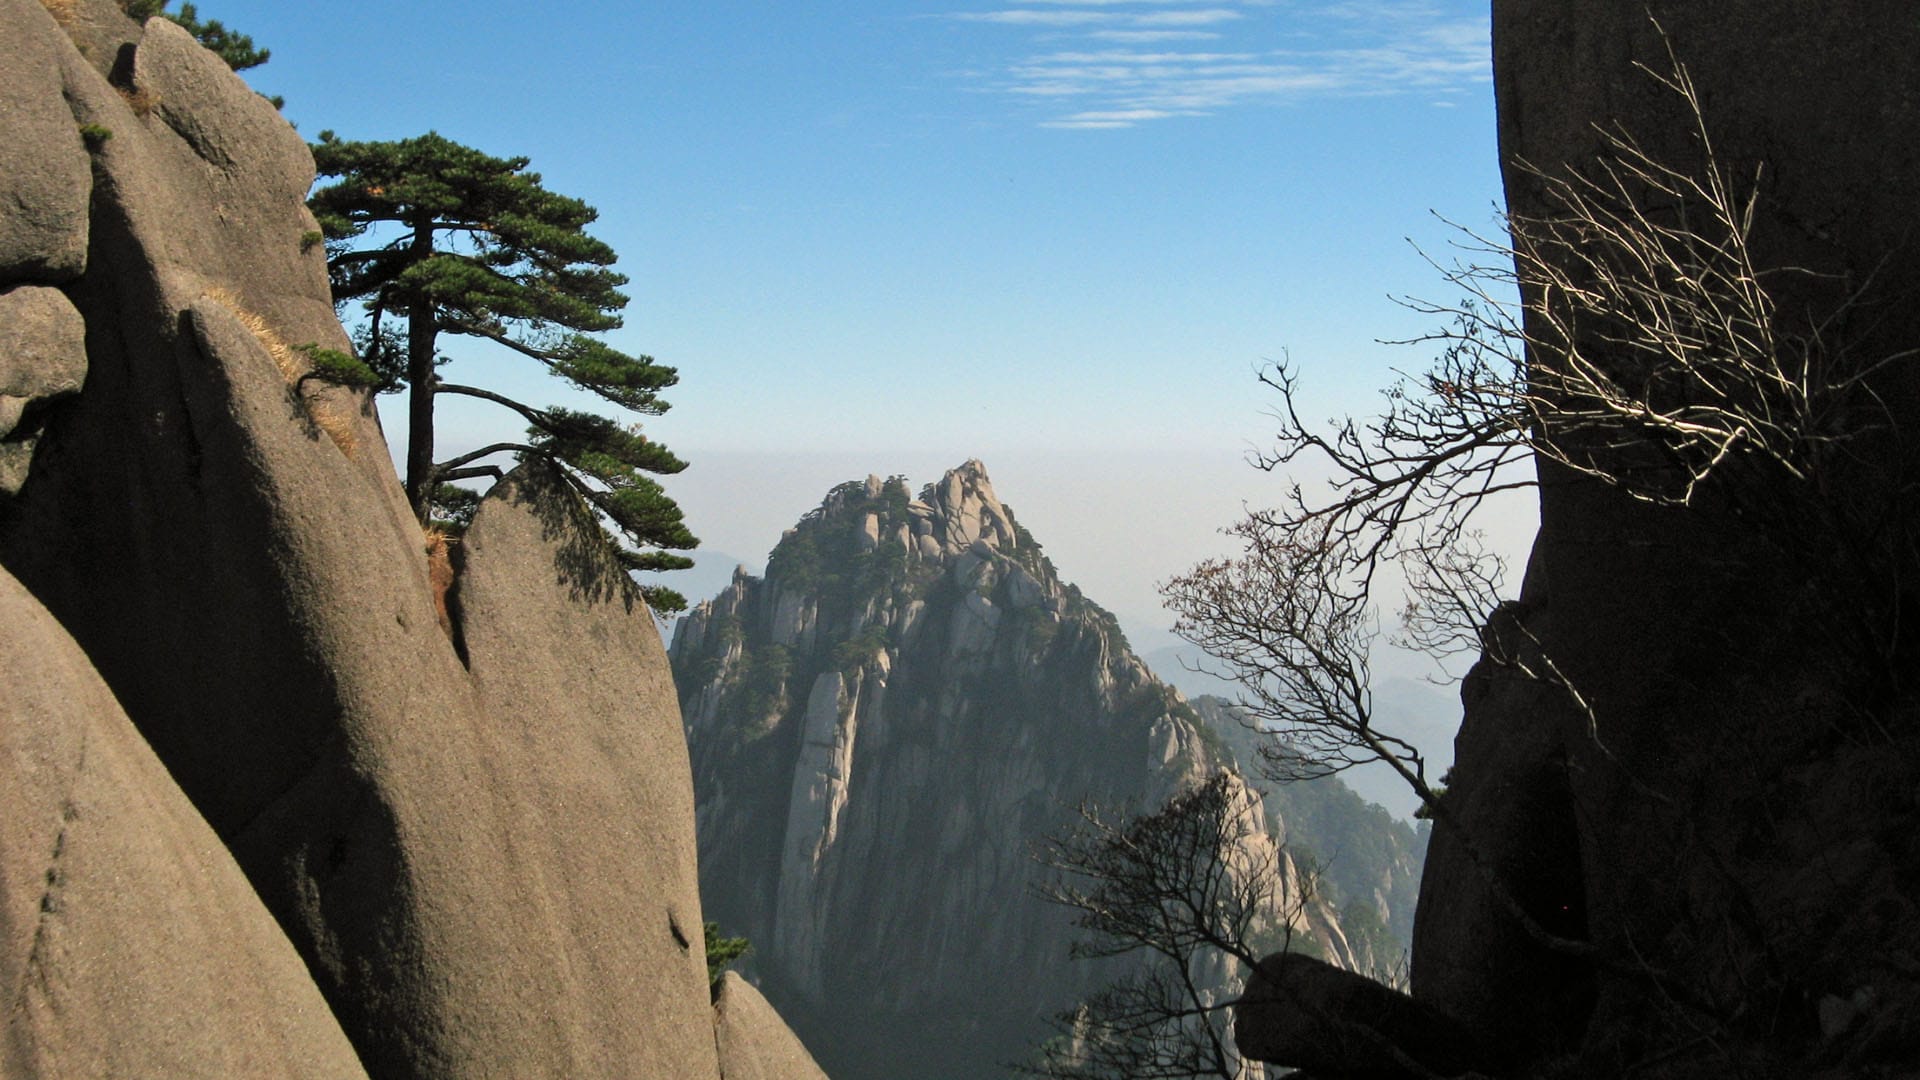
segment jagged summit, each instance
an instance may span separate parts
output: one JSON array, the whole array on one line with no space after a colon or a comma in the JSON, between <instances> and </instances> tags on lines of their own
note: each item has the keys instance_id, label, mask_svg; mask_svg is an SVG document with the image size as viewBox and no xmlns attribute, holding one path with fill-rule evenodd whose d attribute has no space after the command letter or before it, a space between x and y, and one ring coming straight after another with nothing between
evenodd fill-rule
<instances>
[{"instance_id":1,"label":"jagged summit","mask_svg":"<svg viewBox=\"0 0 1920 1080\"><path fill-rule=\"evenodd\" d=\"M1072 625L1065 641L1087 648L1102 692L1154 690L1174 709L1189 712L1177 693L1155 681L1144 664L1129 651L1117 620L1061 578L1043 550L996 495L983 463L972 458L910 497L906 478L872 476L838 485L780 539L770 556L764 580L742 570L720 595L695 607L675 628L673 654L682 658L708 651L714 633L726 638L759 629L774 646L805 653L826 642L844 662L877 656L884 664L902 648L937 638L944 662L978 670L997 659L1030 666L1053 645L1061 627ZM679 676L690 732L712 717L725 686L700 671L683 671ZM929 630L929 604L943 617Z\"/></svg>"},{"instance_id":2,"label":"jagged summit","mask_svg":"<svg viewBox=\"0 0 1920 1080\"><path fill-rule=\"evenodd\" d=\"M917 1075L935 1080L992 1074L1030 1051L1044 1017L1069 1006L1116 972L1069 960L1069 916L1038 898L1034 843L1063 829L1082 798L1107 806L1153 806L1226 762L1219 743L1189 705L1130 652L1114 618L1067 583L996 493L979 460L949 471L913 496L904 477L871 477L838 485L778 541L763 578L743 574L679 623L671 652L694 764L704 905L712 918L755 942L757 978L837 1080ZM1328 910L1310 905L1299 930L1333 958L1352 963L1352 948ZM919 1032L909 1047L893 1033Z\"/></svg>"},{"instance_id":3,"label":"jagged summit","mask_svg":"<svg viewBox=\"0 0 1920 1080\"><path fill-rule=\"evenodd\" d=\"M874 551L884 543L896 545L908 555L930 560L960 554L980 543L989 549L1010 554L1024 547L1037 548L995 493L983 463L972 458L922 489L918 498L909 498L905 478L896 476L883 480L877 475L835 486L818 508L783 535L782 544L799 533L822 527L824 523L858 522L858 533L847 534L863 553ZM774 576L770 559L769 577Z\"/></svg>"},{"instance_id":4,"label":"jagged summit","mask_svg":"<svg viewBox=\"0 0 1920 1080\"><path fill-rule=\"evenodd\" d=\"M1019 529L1008 510L997 498L983 464L978 459L971 459L958 468L948 471L938 483L927 485L917 504L909 504L910 511L917 505L926 509L930 529L925 534L935 539L946 552L958 552L979 542L997 550L1010 551L1019 545Z\"/></svg>"}]
</instances>

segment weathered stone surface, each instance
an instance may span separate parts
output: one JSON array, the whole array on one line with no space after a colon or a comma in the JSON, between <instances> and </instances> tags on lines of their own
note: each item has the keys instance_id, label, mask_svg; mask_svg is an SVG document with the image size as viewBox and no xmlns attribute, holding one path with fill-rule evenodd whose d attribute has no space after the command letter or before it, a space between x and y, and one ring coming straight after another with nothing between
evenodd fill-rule
<instances>
[{"instance_id":1,"label":"weathered stone surface","mask_svg":"<svg viewBox=\"0 0 1920 1080\"><path fill-rule=\"evenodd\" d=\"M995 550L1011 550L1018 542L1012 520L987 480L984 465L977 460L970 460L958 468L948 472L939 483L928 488L921 500L930 511L936 537L947 552L962 552L980 540Z\"/></svg>"},{"instance_id":2,"label":"weathered stone surface","mask_svg":"<svg viewBox=\"0 0 1920 1080\"><path fill-rule=\"evenodd\" d=\"M23 286L0 294L0 495L16 494L26 479L42 418L28 414L78 391L84 379L86 368L83 319L63 294L54 288Z\"/></svg>"},{"instance_id":3,"label":"weathered stone surface","mask_svg":"<svg viewBox=\"0 0 1920 1080\"><path fill-rule=\"evenodd\" d=\"M474 685L493 730L487 758L500 798L511 802L524 823L509 858L488 872L516 875L526 909L494 929L494 947L517 950L517 1024L554 1031L531 1043L516 1072L569 1077L708 1076L714 1073L697 872L692 785L675 693L660 637L649 611L581 501L548 466L527 465L494 487L463 539L455 602ZM520 1038L509 1032L475 1032L478 1039Z\"/></svg>"},{"instance_id":4,"label":"weathered stone surface","mask_svg":"<svg viewBox=\"0 0 1920 1080\"><path fill-rule=\"evenodd\" d=\"M725 972L714 995L714 1022L718 1046L720 1080L828 1080L809 1052L754 986L732 971Z\"/></svg>"},{"instance_id":5,"label":"weathered stone surface","mask_svg":"<svg viewBox=\"0 0 1920 1080\"><path fill-rule=\"evenodd\" d=\"M1235 1013L1235 1040L1241 1052L1252 1059L1299 1068L1319 1080L1396 1080L1434 1075L1457 1076L1486 1066L1477 1059L1473 1038L1443 1015L1375 981L1304 955L1283 953L1265 959L1248 982Z\"/></svg>"},{"instance_id":6,"label":"weathered stone surface","mask_svg":"<svg viewBox=\"0 0 1920 1080\"><path fill-rule=\"evenodd\" d=\"M1410 1080L1419 1076L1462 1076L1487 1067L1472 1036L1449 1019L1408 996L1363 976L1296 953L1278 953L1261 962L1235 1009L1235 1042L1247 1058L1304 1070L1302 1074L1325 1080Z\"/></svg>"},{"instance_id":7,"label":"weathered stone surface","mask_svg":"<svg viewBox=\"0 0 1920 1080\"><path fill-rule=\"evenodd\" d=\"M108 78L127 61L130 48L140 40L142 25L128 17L118 0L57 0L56 4L46 5L49 11L58 12L57 21L78 52L79 56L103 78Z\"/></svg>"},{"instance_id":8,"label":"weathered stone surface","mask_svg":"<svg viewBox=\"0 0 1920 1080\"><path fill-rule=\"evenodd\" d=\"M1577 1036L1593 1005L1593 976L1586 961L1545 948L1512 915L1511 904L1518 904L1540 929L1574 942L1588 939L1586 871L1565 760L1565 747L1572 737L1561 692L1526 679L1509 668L1483 659L1462 682L1465 720L1456 741L1456 764L1446 798L1449 822L1437 828L1429 848L1413 940L1413 986L1419 997L1465 1022L1491 1060L1510 1064L1561 1048ZM1515 605L1503 610L1494 622L1507 655L1519 655L1531 636L1551 638L1555 629L1550 613ZM1528 648L1526 656L1537 665L1539 652Z\"/></svg>"},{"instance_id":9,"label":"weathered stone surface","mask_svg":"<svg viewBox=\"0 0 1920 1080\"><path fill-rule=\"evenodd\" d=\"M26 486L0 504L0 559L68 629L293 942L367 1069L381 1077L715 1075L717 1066L701 956L686 757L657 634L630 592L605 591L605 555L563 526L522 476L482 509L453 614L472 672L437 619L424 547L368 401L302 381L301 344L347 349L303 200L313 171L303 144L272 108L168 23L134 27L110 0L76 0L76 48L61 43L52 92L70 102L74 120L114 131L96 149L86 272L64 288L87 325L85 388L52 414ZM43 10L9 0L0 10L0 42L42 30Z\"/></svg>"},{"instance_id":10,"label":"weathered stone surface","mask_svg":"<svg viewBox=\"0 0 1920 1080\"><path fill-rule=\"evenodd\" d=\"M309 148L269 102L250 89L215 55L199 45L185 29L165 17L149 20L132 60L132 91L151 101L152 114L179 135L185 146L209 166L270 198L288 191L302 191L312 183L314 168ZM283 237L297 250L300 237Z\"/></svg>"},{"instance_id":11,"label":"weathered stone surface","mask_svg":"<svg viewBox=\"0 0 1920 1080\"><path fill-rule=\"evenodd\" d=\"M0 573L0 873L0 992L7 1003L0 1075L12 1079L96 1076L364 1077L352 1050L299 958L224 848L145 744L75 643L9 574Z\"/></svg>"},{"instance_id":12,"label":"weathered stone surface","mask_svg":"<svg viewBox=\"0 0 1920 1080\"><path fill-rule=\"evenodd\" d=\"M0 157L0 286L27 281L57 284L74 278L84 269L87 246L87 217L91 175L88 157L73 114L61 96L60 56L70 48L48 11L32 0L0 0L0 22L9 29L0 39L0 70L8 73L0 83Z\"/></svg>"},{"instance_id":13,"label":"weathered stone surface","mask_svg":"<svg viewBox=\"0 0 1920 1080\"><path fill-rule=\"evenodd\" d=\"M28 286L0 293L0 399L38 400L75 393L79 390L86 373L85 326L78 312L58 289ZM11 432L11 423L0 424L0 438Z\"/></svg>"}]
</instances>

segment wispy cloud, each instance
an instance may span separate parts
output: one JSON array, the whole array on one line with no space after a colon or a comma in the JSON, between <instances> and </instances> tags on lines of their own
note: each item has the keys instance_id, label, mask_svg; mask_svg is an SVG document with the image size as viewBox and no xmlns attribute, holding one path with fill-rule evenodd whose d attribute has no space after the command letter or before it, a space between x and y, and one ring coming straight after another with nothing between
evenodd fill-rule
<instances>
[{"instance_id":1,"label":"wispy cloud","mask_svg":"<svg viewBox=\"0 0 1920 1080\"><path fill-rule=\"evenodd\" d=\"M1145 109L1109 111L1087 111L1043 122L1043 127L1074 129L1101 129L1131 126L1142 121L1161 119L1181 115L1191 115L1176 111Z\"/></svg>"},{"instance_id":2,"label":"wispy cloud","mask_svg":"<svg viewBox=\"0 0 1920 1080\"><path fill-rule=\"evenodd\" d=\"M1138 26L1184 26L1207 25L1236 20L1243 17L1242 13L1234 10L1214 8L1194 11L1161 11L1134 16L1132 20Z\"/></svg>"},{"instance_id":3,"label":"wispy cloud","mask_svg":"<svg viewBox=\"0 0 1920 1080\"><path fill-rule=\"evenodd\" d=\"M1020 9L977 13L960 13L952 17L965 21L1019 25L1050 26L1069 26L1108 21L1114 17L1100 12Z\"/></svg>"},{"instance_id":4,"label":"wispy cloud","mask_svg":"<svg viewBox=\"0 0 1920 1080\"><path fill-rule=\"evenodd\" d=\"M1276 6L1275 0L1023 0L1017 7L949 14L953 20L1026 29L1015 56L977 77L983 88L1042 110L1039 126L1066 129L1114 129L1252 105L1296 102L1317 97L1419 93L1434 101L1489 79L1488 27L1484 14L1462 15L1436 0L1339 0ZM1072 49L1077 40L1094 47Z\"/></svg>"},{"instance_id":5,"label":"wispy cloud","mask_svg":"<svg viewBox=\"0 0 1920 1080\"><path fill-rule=\"evenodd\" d=\"M1099 41L1130 43L1153 43L1177 41L1219 40L1223 35L1217 32L1184 30L1097 30L1088 35Z\"/></svg>"}]
</instances>

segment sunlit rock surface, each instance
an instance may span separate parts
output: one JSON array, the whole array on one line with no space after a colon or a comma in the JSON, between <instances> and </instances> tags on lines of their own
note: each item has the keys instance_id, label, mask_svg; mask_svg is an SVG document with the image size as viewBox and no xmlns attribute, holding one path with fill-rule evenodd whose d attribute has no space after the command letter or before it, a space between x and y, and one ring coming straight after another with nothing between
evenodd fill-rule
<instances>
[{"instance_id":1,"label":"sunlit rock surface","mask_svg":"<svg viewBox=\"0 0 1920 1080\"><path fill-rule=\"evenodd\" d=\"M14 780L0 788L8 1024L0 1071L6 1077L128 1075L464 1077L718 1077L714 1021L701 949L690 774L666 658L651 616L574 494L534 467L507 479L485 501L466 540L446 622L436 610L421 530L406 506L369 400L308 376L305 346L346 350L306 198L314 167L302 136L187 32L164 18L137 25L112 0L0 1L0 509L6 616L0 620L0 769Z\"/></svg>"}]
</instances>

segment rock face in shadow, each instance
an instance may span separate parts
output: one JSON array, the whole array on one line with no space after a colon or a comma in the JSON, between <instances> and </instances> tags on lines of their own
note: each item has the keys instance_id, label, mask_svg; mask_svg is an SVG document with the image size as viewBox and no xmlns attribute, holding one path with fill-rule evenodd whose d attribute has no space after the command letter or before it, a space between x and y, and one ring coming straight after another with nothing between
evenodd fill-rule
<instances>
[{"instance_id":1,"label":"rock face in shadow","mask_svg":"<svg viewBox=\"0 0 1920 1080\"><path fill-rule=\"evenodd\" d=\"M0 651L0 821L0 990L7 1005L0 1075L10 1078L104 1076L364 1077L354 1053L293 949L228 854L133 728L84 655L46 611L4 571L0 571L0 623L7 639Z\"/></svg>"},{"instance_id":2,"label":"rock face in shadow","mask_svg":"<svg viewBox=\"0 0 1920 1080\"><path fill-rule=\"evenodd\" d=\"M1425 871L1411 967L1414 1000L1463 1024L1498 1071L1512 1075L1698 1077L1904 1075L1920 1052L1920 885L1913 873L1920 816L1913 583L1920 566L1912 517L1920 378L1908 360L1883 369L1850 407L1821 418L1823 434L1848 438L1848 451L1803 492L1729 473L1686 510L1649 507L1620 490L1541 466L1541 526L1519 601L1492 613L1483 657L1463 686L1466 716ZM1625 131L1654 159L1703 176L1702 144L1685 101L1648 74L1687 69L1724 173L1741 198L1758 176L1748 243L1774 306L1769 328L1787 350L1814 350L1821 378L1904 353L1920 335L1911 294L1920 275L1909 210L1920 189L1920 24L1895 6L1844 3L1815 17L1789 3L1532 4L1495 0L1493 24L1502 152L1510 213L1535 220L1558 212L1540 176L1591 175L1608 150L1598 129ZM1636 191L1653 220L1681 224L1676 205ZM1621 338L1594 337L1588 355L1618 361ZM1565 361L1545 346L1529 356L1536 372Z\"/></svg>"},{"instance_id":3,"label":"rock face in shadow","mask_svg":"<svg viewBox=\"0 0 1920 1080\"><path fill-rule=\"evenodd\" d=\"M236 940L182 963L156 999L57 993L12 1024L5 1075L33 1075L44 1042L58 1067L97 1052L105 1073L177 1074L104 1042L154 1035L153 1061L203 1045L206 1070L225 1075L273 1074L276 1064L311 1058L310 1076L347 1059L321 997L371 1076L717 1077L718 1062L701 946L690 776L665 654L649 614L567 489L536 468L505 481L477 513L447 628L437 614L423 538L405 503L369 400L310 378L303 346L346 349L305 198L314 170L304 142L269 105L170 21L134 25L111 0L52 5L0 0L0 49L8 60L0 191L30 204L0 212L0 310L36 312L0 328L0 418L14 421L1 444L0 561L77 644L166 769L112 761L135 753L135 736L87 735L100 750L70 783L49 772L22 807L54 819L0 818L8 868L44 868L66 785L85 784L75 857L124 849L130 873L111 888L75 871L67 972L91 995L101 977L124 973L128 987L229 920ZM222 843L285 936L278 943L242 896ZM207 826L196 835L153 778L169 774ZM119 834L145 798L161 824L152 837ZM215 1023L260 1040L241 1051L206 1035ZM1 739L29 738L10 701ZM9 622L8 651L42 645ZM94 789L125 775L124 803ZM9 906L37 899L9 878ZM169 874L149 873L170 852L180 861ZM32 927L8 915L9 941Z\"/></svg>"},{"instance_id":4,"label":"rock face in shadow","mask_svg":"<svg viewBox=\"0 0 1920 1080\"><path fill-rule=\"evenodd\" d=\"M1278 954L1264 961L1249 979L1235 1010L1236 1044L1248 1058L1291 1066L1318 1080L1397 1080L1424 1075L1457 1076L1487 1067L1472 1036L1443 1014L1369 978L1303 955Z\"/></svg>"},{"instance_id":5,"label":"rock face in shadow","mask_svg":"<svg viewBox=\"0 0 1920 1080\"><path fill-rule=\"evenodd\" d=\"M754 986L736 973L729 971L724 974L714 993L715 1021L721 1080L826 1080L826 1074L821 1071L804 1045L795 1037Z\"/></svg>"},{"instance_id":6,"label":"rock face in shadow","mask_svg":"<svg viewBox=\"0 0 1920 1080\"><path fill-rule=\"evenodd\" d=\"M1125 970L1069 958L1070 916L1033 892L1050 873L1034 859L1036 843L1065 829L1079 800L1138 813L1224 765L1224 748L1177 693L1150 676L1110 616L1065 582L996 494L981 463L969 461L913 497L902 478L842 484L780 541L764 579L744 575L681 622L672 647L697 781L703 901L725 932L747 936L760 985L833 1075L842 1079L995 1075L1008 1062L1029 1060L1053 1017ZM1312 903L1297 928L1330 957L1352 964L1351 947L1325 904ZM1280 857L1289 903L1301 878L1289 854ZM1257 841L1272 844L1255 809Z\"/></svg>"}]
</instances>

